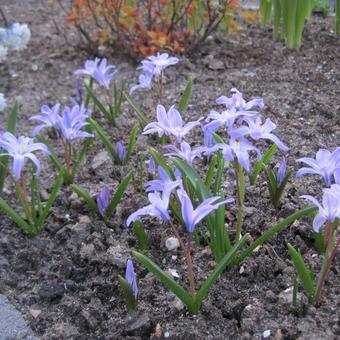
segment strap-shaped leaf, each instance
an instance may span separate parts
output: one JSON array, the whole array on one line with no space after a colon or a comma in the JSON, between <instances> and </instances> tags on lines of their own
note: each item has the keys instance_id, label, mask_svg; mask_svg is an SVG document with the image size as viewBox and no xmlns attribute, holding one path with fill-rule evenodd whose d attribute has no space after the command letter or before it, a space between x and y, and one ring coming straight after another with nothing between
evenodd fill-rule
<instances>
[{"instance_id":1,"label":"strap-shaped leaf","mask_svg":"<svg viewBox=\"0 0 340 340\"><path fill-rule=\"evenodd\" d=\"M137 117L140 121L142 126L144 126L148 123L148 119L147 118L140 108L139 109L133 101L132 101L131 97L130 97L124 92L123 94L128 103L133 110L137 116Z\"/></svg>"},{"instance_id":2,"label":"strap-shaped leaf","mask_svg":"<svg viewBox=\"0 0 340 340\"><path fill-rule=\"evenodd\" d=\"M192 78L189 78L188 82L181 99L178 107L180 112L182 112L186 110L188 106L189 102L192 92L192 85L193 83Z\"/></svg>"},{"instance_id":3,"label":"strap-shaped leaf","mask_svg":"<svg viewBox=\"0 0 340 340\"><path fill-rule=\"evenodd\" d=\"M301 217L306 216L317 210L318 208L314 206L305 208L298 211L289 216L285 219L270 229L258 238L244 251L241 254L234 263L236 265L240 264L243 260L247 257L259 246L265 243L269 238L282 231L296 220L300 219Z\"/></svg>"},{"instance_id":4,"label":"strap-shaped leaf","mask_svg":"<svg viewBox=\"0 0 340 340\"><path fill-rule=\"evenodd\" d=\"M110 141L109 138L105 132L94 119L90 118L87 118L88 122L92 125L95 130L105 146L110 154L114 160L114 161L116 164L120 164L120 160L117 152Z\"/></svg>"},{"instance_id":5,"label":"strap-shaped leaf","mask_svg":"<svg viewBox=\"0 0 340 340\"><path fill-rule=\"evenodd\" d=\"M263 156L262 159L256 162L252 173L250 176L250 180L251 184L254 184L263 167L268 163L277 150L277 145L275 144L273 144L267 151Z\"/></svg>"},{"instance_id":6,"label":"strap-shaped leaf","mask_svg":"<svg viewBox=\"0 0 340 340\"><path fill-rule=\"evenodd\" d=\"M203 300L207 296L208 291L211 287L216 281L220 275L232 261L234 257L237 252L244 244L249 238L249 234L246 234L236 243L217 265L214 270L209 276L197 293L195 300L195 308L198 313L199 309Z\"/></svg>"},{"instance_id":7,"label":"strap-shaped leaf","mask_svg":"<svg viewBox=\"0 0 340 340\"><path fill-rule=\"evenodd\" d=\"M92 88L85 84L85 89L86 87L87 92L93 101L93 102L95 105L101 112L109 122L112 122L114 118L111 113L107 110L97 97L92 89Z\"/></svg>"},{"instance_id":8,"label":"strap-shaped leaf","mask_svg":"<svg viewBox=\"0 0 340 340\"><path fill-rule=\"evenodd\" d=\"M135 299L133 292L130 286L126 280L122 276L118 275L118 280L121 287L123 291L124 299L125 297L126 304L128 311L136 310L138 303L137 299Z\"/></svg>"},{"instance_id":9,"label":"strap-shaped leaf","mask_svg":"<svg viewBox=\"0 0 340 340\"><path fill-rule=\"evenodd\" d=\"M135 125L132 129L131 132L128 146L125 160L125 164L127 164L128 163L130 159L136 143L137 139L137 137L139 129L139 125Z\"/></svg>"},{"instance_id":10,"label":"strap-shaped leaf","mask_svg":"<svg viewBox=\"0 0 340 340\"><path fill-rule=\"evenodd\" d=\"M267 167L264 168L267 180L268 188L270 195L271 201L275 207L275 204L277 196L277 189L278 183L276 177L271 169Z\"/></svg>"},{"instance_id":11,"label":"strap-shaped leaf","mask_svg":"<svg viewBox=\"0 0 340 340\"><path fill-rule=\"evenodd\" d=\"M215 169L217 162L217 154L216 154L210 159L210 163L206 178L205 182L205 186L208 188L210 188L212 184L213 176L214 178Z\"/></svg>"},{"instance_id":12,"label":"strap-shaped leaf","mask_svg":"<svg viewBox=\"0 0 340 340\"><path fill-rule=\"evenodd\" d=\"M172 278L168 275L157 265L150 259L144 255L138 252L134 251L133 250L132 254L136 260L143 264L146 268L156 276L157 276L159 280L177 296L187 307L189 311L195 313L196 309L195 310L194 302L188 293Z\"/></svg>"},{"instance_id":13,"label":"strap-shaped leaf","mask_svg":"<svg viewBox=\"0 0 340 340\"><path fill-rule=\"evenodd\" d=\"M123 195L131 179L132 175L132 174L130 171L128 174L122 181L118 187L117 190L105 212L105 216L108 217L111 215L121 201Z\"/></svg>"},{"instance_id":14,"label":"strap-shaped leaf","mask_svg":"<svg viewBox=\"0 0 340 340\"><path fill-rule=\"evenodd\" d=\"M133 224L133 230L139 245L140 250L145 251L149 249L149 244L147 236L145 232L144 227L142 222L137 220Z\"/></svg>"},{"instance_id":15,"label":"strap-shaped leaf","mask_svg":"<svg viewBox=\"0 0 340 340\"><path fill-rule=\"evenodd\" d=\"M295 249L291 244L288 244L288 251L294 263L294 265L296 269L300 279L307 294L309 299L309 302L312 303L314 299L315 291L314 285L312 277L310 270L308 270L305 264L300 252Z\"/></svg>"},{"instance_id":16,"label":"strap-shaped leaf","mask_svg":"<svg viewBox=\"0 0 340 340\"><path fill-rule=\"evenodd\" d=\"M35 236L36 233L35 233L33 229L24 219L20 217L20 215L13 210L0 196L0 207L16 224L25 231L31 236Z\"/></svg>"},{"instance_id":17,"label":"strap-shaped leaf","mask_svg":"<svg viewBox=\"0 0 340 340\"><path fill-rule=\"evenodd\" d=\"M40 229L41 229L47 217L52 206L63 183L65 171L63 167L59 173L55 181L50 195L48 199L44 208L41 216L39 216L38 224Z\"/></svg>"},{"instance_id":18,"label":"strap-shaped leaf","mask_svg":"<svg viewBox=\"0 0 340 340\"><path fill-rule=\"evenodd\" d=\"M97 205L94 199L86 192L81 188L78 186L74 184L72 184L70 185L74 192L83 199L93 212L98 214L99 212Z\"/></svg>"}]
</instances>

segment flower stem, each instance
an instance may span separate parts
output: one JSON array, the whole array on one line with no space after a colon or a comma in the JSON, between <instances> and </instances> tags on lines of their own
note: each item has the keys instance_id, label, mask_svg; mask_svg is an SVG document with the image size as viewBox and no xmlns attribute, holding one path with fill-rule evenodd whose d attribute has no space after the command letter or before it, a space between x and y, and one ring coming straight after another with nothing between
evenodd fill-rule
<instances>
[{"instance_id":1,"label":"flower stem","mask_svg":"<svg viewBox=\"0 0 340 340\"><path fill-rule=\"evenodd\" d=\"M189 235L188 240L188 244L186 247L176 227L170 219L169 223L175 235L178 240L183 251L186 259L187 265L188 277L191 297L194 299L196 294L195 283L195 277L193 267L193 263L191 255L192 234L190 232Z\"/></svg>"},{"instance_id":2,"label":"flower stem","mask_svg":"<svg viewBox=\"0 0 340 340\"><path fill-rule=\"evenodd\" d=\"M337 248L339 247L340 243L340 238L339 238L336 243L329 257L326 251L324 263L321 270L318 282L316 291L315 300L316 304L319 301L321 294L322 289L329 272L332 262L336 254Z\"/></svg>"},{"instance_id":3,"label":"flower stem","mask_svg":"<svg viewBox=\"0 0 340 340\"><path fill-rule=\"evenodd\" d=\"M237 189L238 209L237 218L236 233L236 237L235 241L237 242L240 239L241 235L241 230L243 223L244 202L245 191L244 188L244 172L242 166L237 162L235 162L235 169L236 177Z\"/></svg>"}]
</instances>

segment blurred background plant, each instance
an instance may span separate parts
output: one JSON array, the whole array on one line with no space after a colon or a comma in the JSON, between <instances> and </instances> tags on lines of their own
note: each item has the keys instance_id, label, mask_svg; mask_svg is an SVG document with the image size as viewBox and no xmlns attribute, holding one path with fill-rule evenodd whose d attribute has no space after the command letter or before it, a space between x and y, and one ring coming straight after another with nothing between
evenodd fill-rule
<instances>
[{"instance_id":1,"label":"blurred background plant","mask_svg":"<svg viewBox=\"0 0 340 340\"><path fill-rule=\"evenodd\" d=\"M141 54L145 56L152 54L160 50L168 50L174 53L182 53L192 51L202 44L209 35L218 29L226 30L233 25L233 10L239 6L239 0L223 0L219 1L205 0L150 0L146 1L128 0L74 0L70 1L60 0L54 2L63 9L69 27L77 30L81 43L95 52L99 45L107 45L117 48L123 48L131 55L135 57Z\"/></svg>"}]
</instances>

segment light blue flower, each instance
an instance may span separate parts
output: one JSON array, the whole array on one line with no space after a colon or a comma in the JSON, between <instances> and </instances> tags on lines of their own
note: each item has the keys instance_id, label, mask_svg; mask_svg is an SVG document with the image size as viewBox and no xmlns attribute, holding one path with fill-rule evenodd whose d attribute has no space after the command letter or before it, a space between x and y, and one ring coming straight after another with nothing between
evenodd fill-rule
<instances>
[{"instance_id":1,"label":"light blue flower","mask_svg":"<svg viewBox=\"0 0 340 340\"><path fill-rule=\"evenodd\" d=\"M311 168L305 167L302 168L297 171L296 176L298 177L302 176L306 174L317 174L321 176L328 187L332 184L332 177L337 169L340 168L340 146L335 151L331 152L326 149L320 149L316 154L316 159L305 157L296 160L296 162L301 162L307 164Z\"/></svg>"},{"instance_id":2,"label":"light blue flower","mask_svg":"<svg viewBox=\"0 0 340 340\"><path fill-rule=\"evenodd\" d=\"M173 152L165 154L165 156L175 156L180 158L184 160L190 165L192 165L194 159L201 156L201 154L205 151L205 147L198 147L192 150L190 146L187 142L183 141L182 141L179 148L173 145L167 145L162 148L167 149L173 151Z\"/></svg>"},{"instance_id":3,"label":"light blue flower","mask_svg":"<svg viewBox=\"0 0 340 340\"><path fill-rule=\"evenodd\" d=\"M161 195L159 192L149 193L148 197L150 204L138 210L129 216L127 220L127 227L133 222L140 219L141 216L149 216L161 218L164 221L170 221L170 216L168 210L170 197L172 190L167 187L163 191Z\"/></svg>"},{"instance_id":4,"label":"light blue flower","mask_svg":"<svg viewBox=\"0 0 340 340\"><path fill-rule=\"evenodd\" d=\"M26 158L30 159L34 164L36 168L36 175L39 175L41 168L40 162L33 152L38 151L42 151L45 155L49 155L49 151L46 145L42 143L34 143L32 138L21 136L17 138L9 132L4 132L0 138L0 147L6 150L8 153L2 153L0 156L4 155L8 155L13 158L12 172L14 177L16 181L20 180L23 167L24 167L25 161Z\"/></svg>"},{"instance_id":5,"label":"light blue flower","mask_svg":"<svg viewBox=\"0 0 340 340\"><path fill-rule=\"evenodd\" d=\"M96 198L98 209L101 215L103 216L110 203L110 192L109 187L105 184L101 192L97 193Z\"/></svg>"},{"instance_id":6,"label":"light blue flower","mask_svg":"<svg viewBox=\"0 0 340 340\"><path fill-rule=\"evenodd\" d=\"M313 221L313 228L315 232L319 232L321 228L326 222L330 223L334 222L336 218L340 218L340 185L336 184L327 189L323 189L322 206L313 196L307 195L300 196L300 197L308 200L319 208L318 213L315 217Z\"/></svg>"},{"instance_id":7,"label":"light blue flower","mask_svg":"<svg viewBox=\"0 0 340 340\"><path fill-rule=\"evenodd\" d=\"M51 128L57 129L58 125L58 119L60 108L60 103L56 103L54 106L50 107L47 105L42 105L41 108L41 113L37 115L35 115L29 118L31 120L36 120L41 122L43 123L37 126L33 129L32 134L33 137L39 134L42 129L46 127Z\"/></svg>"},{"instance_id":8,"label":"light blue flower","mask_svg":"<svg viewBox=\"0 0 340 340\"><path fill-rule=\"evenodd\" d=\"M133 293L135 299L137 299L138 294L137 279L136 274L134 270L133 262L130 260L127 261L126 269L126 273L125 278L131 289Z\"/></svg>"},{"instance_id":9,"label":"light blue flower","mask_svg":"<svg viewBox=\"0 0 340 340\"><path fill-rule=\"evenodd\" d=\"M216 203L221 197L216 196L209 198L205 200L194 209L191 201L184 189L178 189L177 192L181 205L182 216L186 226L187 232L192 233L194 232L195 227L199 222L213 211L217 209L220 205L233 203L234 199L232 198Z\"/></svg>"},{"instance_id":10,"label":"light blue flower","mask_svg":"<svg viewBox=\"0 0 340 340\"><path fill-rule=\"evenodd\" d=\"M110 83L114 74L117 72L116 67L117 66L111 65L107 65L107 59L105 58L101 59L99 58L95 58L95 60L88 60L85 62L85 66L83 69L79 69L75 71L76 76L77 75L88 75L95 79L99 84L107 89L110 89Z\"/></svg>"}]
</instances>

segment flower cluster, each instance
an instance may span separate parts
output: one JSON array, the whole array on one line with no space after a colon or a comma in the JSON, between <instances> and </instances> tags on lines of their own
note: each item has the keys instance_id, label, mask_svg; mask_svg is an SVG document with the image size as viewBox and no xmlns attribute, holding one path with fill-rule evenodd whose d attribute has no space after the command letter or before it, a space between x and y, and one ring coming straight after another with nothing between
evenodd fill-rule
<instances>
[{"instance_id":1,"label":"flower cluster","mask_svg":"<svg viewBox=\"0 0 340 340\"><path fill-rule=\"evenodd\" d=\"M89 124L85 121L90 115L85 108L84 105L80 105L76 104L72 107L65 105L61 115L59 113L62 104L58 103L51 107L47 105L42 105L40 114L32 116L30 119L31 120L39 121L41 123L33 129L32 135L34 136L38 135L43 128L53 128L67 143L72 144L76 139L93 137L93 135L81 129Z\"/></svg>"},{"instance_id":2,"label":"flower cluster","mask_svg":"<svg viewBox=\"0 0 340 340\"><path fill-rule=\"evenodd\" d=\"M277 127L268 117L264 122L257 111L252 110L253 106L263 107L264 103L262 98L257 98L246 102L243 98L242 93L233 87L231 97L223 96L217 98L216 103L225 107L221 112L212 110L206 120L207 124L203 127L205 138L205 143L204 154L209 156L219 150L220 150L227 161L232 161L236 158L237 160L248 173L251 171L251 167L249 155L249 151L255 151L260 159L261 154L258 148L251 143L247 137L249 137L255 141L262 139L271 141L277 145L282 151L287 152L289 148L276 136L271 132ZM229 138L229 143L216 143L210 134L216 131L223 126Z\"/></svg>"},{"instance_id":3,"label":"flower cluster","mask_svg":"<svg viewBox=\"0 0 340 340\"><path fill-rule=\"evenodd\" d=\"M0 28L0 62L5 58L7 54L9 49L16 50L20 50L25 48L30 40L31 34L30 30L26 24L15 23L8 28Z\"/></svg>"},{"instance_id":4,"label":"flower cluster","mask_svg":"<svg viewBox=\"0 0 340 340\"><path fill-rule=\"evenodd\" d=\"M9 50L16 50L14 51L20 50L26 48L31 36L30 30L26 24L15 23L7 28L0 27L0 62L4 61L6 58ZM6 106L6 101L4 95L0 92L0 113L4 110Z\"/></svg>"}]
</instances>

